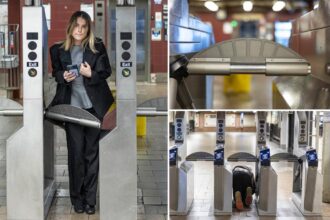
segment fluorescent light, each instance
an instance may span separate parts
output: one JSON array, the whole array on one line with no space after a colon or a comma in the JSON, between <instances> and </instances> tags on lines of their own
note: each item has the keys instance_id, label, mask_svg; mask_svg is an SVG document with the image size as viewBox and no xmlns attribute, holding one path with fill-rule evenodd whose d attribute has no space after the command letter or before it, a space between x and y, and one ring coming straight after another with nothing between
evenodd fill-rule
<instances>
[{"instance_id":1,"label":"fluorescent light","mask_svg":"<svg viewBox=\"0 0 330 220\"><path fill-rule=\"evenodd\" d=\"M243 7L244 11L249 12L253 9L253 5L252 1L244 1L243 3Z\"/></svg>"},{"instance_id":2,"label":"fluorescent light","mask_svg":"<svg viewBox=\"0 0 330 220\"><path fill-rule=\"evenodd\" d=\"M219 8L217 4L216 4L212 1L206 1L204 4L204 6L210 10L211 11L218 11Z\"/></svg>"},{"instance_id":3,"label":"fluorescent light","mask_svg":"<svg viewBox=\"0 0 330 220\"><path fill-rule=\"evenodd\" d=\"M313 8L316 9L319 7L319 3L316 3Z\"/></svg>"},{"instance_id":4,"label":"fluorescent light","mask_svg":"<svg viewBox=\"0 0 330 220\"><path fill-rule=\"evenodd\" d=\"M280 11L285 7L286 3L283 1L280 0L276 1L273 5L272 10L277 12Z\"/></svg>"}]
</instances>

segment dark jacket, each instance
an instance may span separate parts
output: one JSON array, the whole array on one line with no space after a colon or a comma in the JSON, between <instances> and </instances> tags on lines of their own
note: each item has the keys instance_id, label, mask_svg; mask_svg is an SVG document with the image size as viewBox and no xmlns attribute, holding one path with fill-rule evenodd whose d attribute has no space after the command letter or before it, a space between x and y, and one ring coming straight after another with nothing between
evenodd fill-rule
<instances>
[{"instance_id":1,"label":"dark jacket","mask_svg":"<svg viewBox=\"0 0 330 220\"><path fill-rule=\"evenodd\" d=\"M86 91L97 114L102 118L110 107L114 100L114 99L107 83L106 80L111 74L111 69L106 49L103 43L100 39L96 39L95 47L98 52L94 54L91 49L87 46L83 54L83 62L87 62L91 67L92 73L91 78L84 77L83 79ZM72 82L67 83L64 79L63 74L67 67L67 66L72 64L70 51L66 51L60 46L63 44L54 44L50 49L50 53L52 65L52 75L55 79L57 83L57 87L56 94L50 106L61 104L71 104L71 92Z\"/></svg>"}]
</instances>

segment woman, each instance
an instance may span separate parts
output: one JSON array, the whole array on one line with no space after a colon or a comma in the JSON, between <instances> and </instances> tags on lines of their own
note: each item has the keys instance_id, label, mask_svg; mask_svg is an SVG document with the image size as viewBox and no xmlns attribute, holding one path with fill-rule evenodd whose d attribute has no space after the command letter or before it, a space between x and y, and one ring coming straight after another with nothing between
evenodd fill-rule
<instances>
[{"instance_id":1,"label":"woman","mask_svg":"<svg viewBox=\"0 0 330 220\"><path fill-rule=\"evenodd\" d=\"M62 42L54 45L50 48L50 52L52 64L52 74L57 83L57 89L55 97L50 106L61 104L67 104L84 109L92 114L101 120L113 102L114 100L106 80L111 75L111 69L106 49L101 40L94 37L91 25L91 19L89 15L82 11L77 11L71 17L66 32L66 39ZM67 139L69 176L70 196L75 212L80 213L94 214L95 210L99 163L98 159L100 130L69 123L65 123L65 128Z\"/></svg>"}]
</instances>

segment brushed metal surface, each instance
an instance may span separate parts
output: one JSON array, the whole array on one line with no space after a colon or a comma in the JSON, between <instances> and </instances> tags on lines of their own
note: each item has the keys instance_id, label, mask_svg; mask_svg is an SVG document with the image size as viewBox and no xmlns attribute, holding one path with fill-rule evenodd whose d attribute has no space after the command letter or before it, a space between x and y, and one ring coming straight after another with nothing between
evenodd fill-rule
<instances>
[{"instance_id":1,"label":"brushed metal surface","mask_svg":"<svg viewBox=\"0 0 330 220\"><path fill-rule=\"evenodd\" d=\"M116 67L117 101L116 99L116 119L117 123L114 129L100 141L100 147L99 151L100 159L100 174L99 178L100 184L100 220L117 219L115 220L137 219L137 156L136 121L136 33L136 25L134 21L136 20L136 7L116 7L116 42L121 42L120 35L121 32L132 32L131 48L129 50L131 55L132 67L130 68L131 72L131 76L125 77L121 74L124 68L120 66L121 56L117 56ZM122 47L117 47L116 54L121 54L123 51Z\"/></svg>"},{"instance_id":2,"label":"brushed metal surface","mask_svg":"<svg viewBox=\"0 0 330 220\"><path fill-rule=\"evenodd\" d=\"M32 78L28 73L30 67L23 65L23 115L23 127L7 139L6 151L7 173L7 219L13 219L40 220L46 217L55 192L54 175L54 149L53 126L47 122L44 122L44 111L43 82L44 77L47 73L43 62L48 53L47 48L43 45L47 45L47 28L45 25L45 15L42 7L23 7L23 64L29 62L28 55L30 51L27 47L28 41L26 37L28 32L38 32L38 39L33 40L37 43L36 53L38 54L36 61L39 65L35 68L38 74Z\"/></svg>"},{"instance_id":3,"label":"brushed metal surface","mask_svg":"<svg viewBox=\"0 0 330 220\"><path fill-rule=\"evenodd\" d=\"M293 21L292 35L290 39L290 47L302 56L306 58L311 66L311 75L306 77L305 79L299 79L296 77L279 77L274 80L274 84L276 92L273 97L273 108L284 108L288 107L294 109L330 109L330 103L329 91L330 87L330 76L328 73L328 65L330 57L330 48L327 44L327 42L330 37L330 2L326 0L320 0L318 8Z\"/></svg>"}]
</instances>

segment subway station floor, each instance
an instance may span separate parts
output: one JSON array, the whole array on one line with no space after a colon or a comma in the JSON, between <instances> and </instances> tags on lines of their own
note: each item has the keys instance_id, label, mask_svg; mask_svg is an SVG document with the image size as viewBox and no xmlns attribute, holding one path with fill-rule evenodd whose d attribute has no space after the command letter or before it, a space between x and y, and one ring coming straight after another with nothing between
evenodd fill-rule
<instances>
[{"instance_id":1,"label":"subway station floor","mask_svg":"<svg viewBox=\"0 0 330 220\"><path fill-rule=\"evenodd\" d=\"M146 219L165 220L167 215L167 117L149 117L147 120L147 135L144 137L138 137L137 150L137 157L138 183L137 200L138 220ZM47 220L67 220L71 219L82 220L95 220L99 219L99 208L97 203L95 215L77 214L74 211L69 198L67 160L67 151L65 139L65 133L63 129L56 127L55 136L56 136L55 178L57 186L57 192L48 215ZM0 134L0 220L6 220L6 158L5 139L3 134ZM140 104L147 100L154 98L167 96L167 83L156 84L144 83L137 83L137 103Z\"/></svg>"},{"instance_id":2,"label":"subway station floor","mask_svg":"<svg viewBox=\"0 0 330 220\"><path fill-rule=\"evenodd\" d=\"M321 217L303 217L291 200L291 195L293 172L293 164L286 162L271 163L278 175L277 200L277 217L259 217L254 202L251 208L240 212L234 208L231 216L213 216L214 207L213 205L214 169L213 162L207 161L198 161L193 162L194 166L195 181L194 184L194 200L191 208L187 216L171 216L170 219L175 220L238 220L243 219L282 220L304 220L302 219L313 220L330 219L330 204L323 203L322 208L323 212ZM242 133L236 132L226 132L225 157L237 152L246 152L254 154L255 150L256 137L254 132L246 132ZM215 147L215 132L196 132L190 134L187 139L187 147L188 155L194 152L201 151L212 153ZM238 165L245 165L250 167L254 171L255 167L254 163L244 162L229 162L231 169ZM267 141L271 149L271 153L283 151L277 143ZM323 143L321 139L319 143Z\"/></svg>"}]
</instances>

